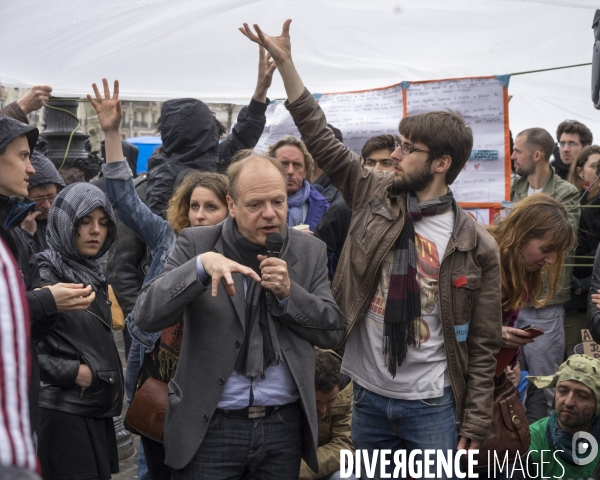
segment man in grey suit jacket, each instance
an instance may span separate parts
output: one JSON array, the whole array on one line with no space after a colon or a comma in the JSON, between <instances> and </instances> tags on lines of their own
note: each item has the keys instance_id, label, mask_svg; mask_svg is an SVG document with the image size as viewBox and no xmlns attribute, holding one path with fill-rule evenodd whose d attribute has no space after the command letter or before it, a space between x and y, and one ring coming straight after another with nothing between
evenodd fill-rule
<instances>
[{"instance_id":1,"label":"man in grey suit jacket","mask_svg":"<svg viewBox=\"0 0 600 480\"><path fill-rule=\"evenodd\" d=\"M230 217L217 226L189 228L182 232L162 274L144 288L136 304L136 322L145 331L159 331L176 323L183 314L185 335L175 377L169 384L169 405L165 425L166 464L174 468L173 479L221 479L225 478L298 479L301 456L316 471L317 424L314 383L314 345L333 349L343 338L343 316L330 293L325 244L308 234L287 228L286 178L280 163L267 157L252 156L230 166L228 173L230 184L228 203ZM267 235L276 232L285 239L280 258L266 258L265 244ZM273 293L272 306L266 307L265 290Z\"/></svg>"}]
</instances>

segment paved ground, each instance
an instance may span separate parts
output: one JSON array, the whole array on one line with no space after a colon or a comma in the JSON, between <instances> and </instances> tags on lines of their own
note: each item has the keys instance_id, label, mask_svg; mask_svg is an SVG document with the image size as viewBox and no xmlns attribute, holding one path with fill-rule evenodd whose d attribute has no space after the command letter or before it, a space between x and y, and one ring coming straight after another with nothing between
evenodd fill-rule
<instances>
[{"instance_id":1,"label":"paved ground","mask_svg":"<svg viewBox=\"0 0 600 480\"><path fill-rule=\"evenodd\" d=\"M137 459L139 448L139 436L135 435L134 436L135 453L130 457L121 461L120 464L120 472L112 477L113 480L128 480L137 479ZM121 332L116 332L115 339L121 358L123 366L125 366L125 356L123 338ZM127 409L127 405L125 403L123 411L123 416Z\"/></svg>"}]
</instances>

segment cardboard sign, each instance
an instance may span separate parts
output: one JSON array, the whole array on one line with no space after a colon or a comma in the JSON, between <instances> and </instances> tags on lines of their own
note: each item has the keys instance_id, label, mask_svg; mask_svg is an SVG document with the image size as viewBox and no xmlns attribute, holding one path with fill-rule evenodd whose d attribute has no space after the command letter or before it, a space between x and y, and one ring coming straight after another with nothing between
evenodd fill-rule
<instances>
[{"instance_id":1,"label":"cardboard sign","mask_svg":"<svg viewBox=\"0 0 600 480\"><path fill-rule=\"evenodd\" d=\"M584 354L589 356L593 358L600 359L600 345L595 343L588 329L581 329L582 337L582 341L584 352Z\"/></svg>"}]
</instances>

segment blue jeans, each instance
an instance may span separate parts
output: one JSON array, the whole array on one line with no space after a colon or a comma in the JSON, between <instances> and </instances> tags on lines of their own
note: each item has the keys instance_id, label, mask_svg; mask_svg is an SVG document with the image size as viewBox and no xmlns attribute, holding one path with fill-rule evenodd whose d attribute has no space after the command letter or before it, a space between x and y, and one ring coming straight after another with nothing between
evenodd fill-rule
<instances>
[{"instance_id":1,"label":"blue jeans","mask_svg":"<svg viewBox=\"0 0 600 480\"><path fill-rule=\"evenodd\" d=\"M387 449L392 451L392 455L386 458L392 462L385 470L390 474L394 473L393 451L406 450L406 459L413 449L425 450L429 449L455 452L458 441L456 425L454 400L451 387L445 387L443 396L424 400L401 400L384 397L366 389L354 382L354 400L352 422L352 438L355 450L368 451L371 459L372 451L376 449L381 450ZM380 479L380 468L377 462L374 479ZM361 478L367 478L364 461L362 463ZM429 468L435 476L437 466ZM417 455L416 459L423 460L423 455Z\"/></svg>"},{"instance_id":2,"label":"blue jeans","mask_svg":"<svg viewBox=\"0 0 600 480\"><path fill-rule=\"evenodd\" d=\"M271 480L297 480L299 476L302 450L302 436L301 432L302 410L299 401L274 411L271 415L254 419L230 417L222 413L215 413L199 449L189 464L183 470L173 470L172 480L246 480L250 479Z\"/></svg>"},{"instance_id":3,"label":"blue jeans","mask_svg":"<svg viewBox=\"0 0 600 480\"><path fill-rule=\"evenodd\" d=\"M129 403L130 403L135 392L137 381L141 369L142 361L143 363L144 347L136 340L132 338L132 342L126 364L125 381L125 392Z\"/></svg>"}]
</instances>

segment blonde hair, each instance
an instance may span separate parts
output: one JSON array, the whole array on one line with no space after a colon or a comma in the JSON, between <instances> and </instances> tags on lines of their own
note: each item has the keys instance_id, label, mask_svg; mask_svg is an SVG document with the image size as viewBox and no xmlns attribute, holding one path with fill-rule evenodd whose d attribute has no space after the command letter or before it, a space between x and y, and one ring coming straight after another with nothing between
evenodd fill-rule
<instances>
[{"instance_id":1,"label":"blonde hair","mask_svg":"<svg viewBox=\"0 0 600 480\"><path fill-rule=\"evenodd\" d=\"M498 243L500 256L502 285L503 307L504 311L514 311L520 307L521 303L529 297L538 307L543 307L557 294L558 282L563 262L564 251L569 249L575 243L575 234L569 222L567 213L562 205L548 195L539 193L529 196L518 203L506 218L487 228ZM524 243L530 240L546 238L550 234L550 239L545 248L557 252L556 262L551 266L547 265L535 272L527 272L521 249ZM547 297L539 299L543 286L543 277L545 273L549 288Z\"/></svg>"},{"instance_id":2,"label":"blonde hair","mask_svg":"<svg viewBox=\"0 0 600 480\"><path fill-rule=\"evenodd\" d=\"M196 171L187 175L171 197L166 213L167 220L172 224L174 232L177 236L184 229L190 226L189 216L190 202L191 196L196 187L201 187L206 188L215 194L218 199L227 207L226 197L228 188L228 179L225 175L210 172L200 171Z\"/></svg>"}]
</instances>

